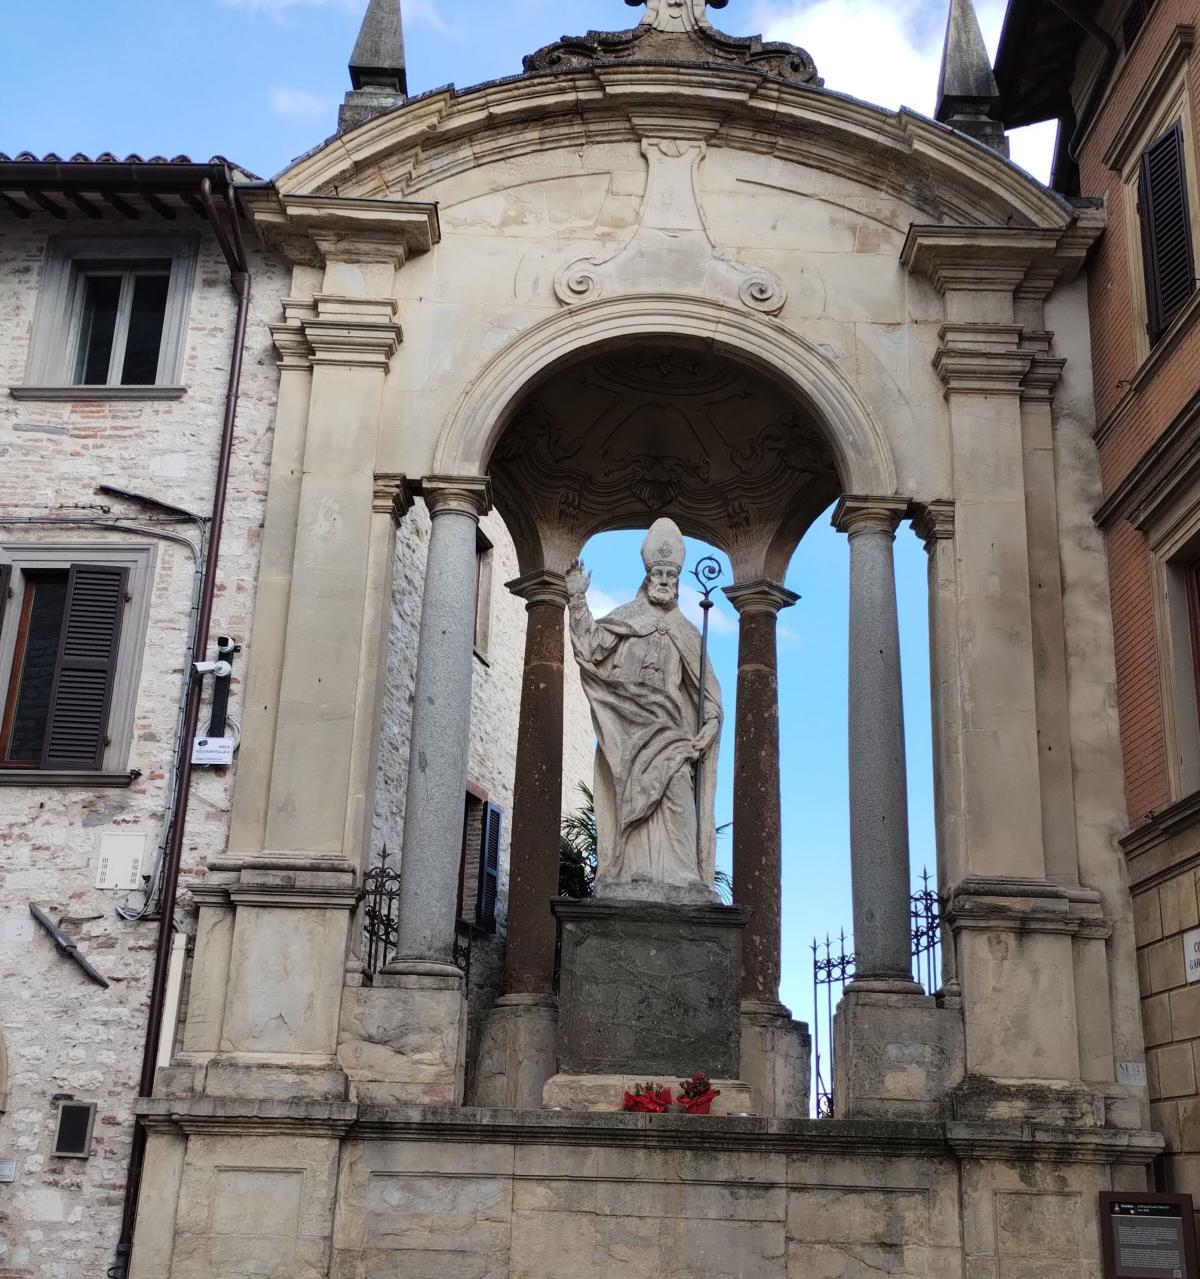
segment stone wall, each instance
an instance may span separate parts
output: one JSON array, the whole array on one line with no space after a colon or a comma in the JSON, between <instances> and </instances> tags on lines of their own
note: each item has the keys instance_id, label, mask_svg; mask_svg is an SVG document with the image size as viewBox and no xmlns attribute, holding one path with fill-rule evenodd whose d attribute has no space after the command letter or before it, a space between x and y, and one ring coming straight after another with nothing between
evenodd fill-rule
<instances>
[{"instance_id":1,"label":"stone wall","mask_svg":"<svg viewBox=\"0 0 1200 1279\"><path fill-rule=\"evenodd\" d=\"M157 547L129 763L141 774L128 789L0 787L0 1025L7 1047L10 1075L6 1113L0 1116L0 1158L17 1160L16 1182L0 1188L0 1274L62 1279L104 1274L118 1234L157 923L124 921L115 912L118 904L137 910L143 894L96 891L98 839L106 830L146 836L148 872L162 837L193 585L193 560L185 547L137 534L100 531L84 522L56 527L21 526L23 517L96 519L100 502L144 525L146 510L93 492L103 483L155 496L206 516L211 505L235 309L224 259L207 235L202 246L189 313L183 399L176 402L17 402L6 388L22 384L48 221L7 225L0 241L0 387L0 539L4 544L117 542ZM233 635L245 647L237 662L230 713L238 718L240 680L250 648L262 509L269 465L277 372L268 329L290 277L276 260L256 253L252 263L255 286L213 631ZM224 848L234 770L197 770L183 859L185 881ZM99 1103L93 1156L87 1162L50 1158L57 1093ZM31 900L62 926L111 984L103 991L61 954L29 915ZM57 234L121 234L121 226L54 223ZM195 528L185 523L158 527L192 537Z\"/></svg>"}]
</instances>

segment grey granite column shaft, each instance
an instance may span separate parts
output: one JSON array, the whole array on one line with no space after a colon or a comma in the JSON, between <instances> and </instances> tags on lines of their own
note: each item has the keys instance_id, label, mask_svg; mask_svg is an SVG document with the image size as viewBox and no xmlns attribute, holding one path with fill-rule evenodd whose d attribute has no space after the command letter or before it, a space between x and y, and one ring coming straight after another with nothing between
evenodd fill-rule
<instances>
[{"instance_id":1,"label":"grey granite column shaft","mask_svg":"<svg viewBox=\"0 0 1200 1279\"><path fill-rule=\"evenodd\" d=\"M911 982L910 883L906 768L898 619L894 569L894 533L907 505L894 499L843 498L834 515L835 526L849 535L851 568L850 603L849 746L852 880L856 981Z\"/></svg>"},{"instance_id":2,"label":"grey granite column shaft","mask_svg":"<svg viewBox=\"0 0 1200 1279\"><path fill-rule=\"evenodd\" d=\"M488 481L480 477L461 478L433 477L422 482L422 494L433 520L425 575L413 709L402 850L397 948L386 971L454 974L453 952L457 891L465 809L472 687L477 524L489 505Z\"/></svg>"}]
</instances>

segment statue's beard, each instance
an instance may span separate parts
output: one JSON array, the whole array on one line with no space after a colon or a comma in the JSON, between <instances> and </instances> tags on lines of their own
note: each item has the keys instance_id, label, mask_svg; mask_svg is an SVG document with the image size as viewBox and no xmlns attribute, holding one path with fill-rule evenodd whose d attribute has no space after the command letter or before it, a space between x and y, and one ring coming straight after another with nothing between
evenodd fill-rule
<instances>
[{"instance_id":1,"label":"statue's beard","mask_svg":"<svg viewBox=\"0 0 1200 1279\"><path fill-rule=\"evenodd\" d=\"M647 596L651 604L658 608L666 610L672 608L676 605L678 598L676 590L669 586L664 585L660 586L651 585L647 591Z\"/></svg>"}]
</instances>

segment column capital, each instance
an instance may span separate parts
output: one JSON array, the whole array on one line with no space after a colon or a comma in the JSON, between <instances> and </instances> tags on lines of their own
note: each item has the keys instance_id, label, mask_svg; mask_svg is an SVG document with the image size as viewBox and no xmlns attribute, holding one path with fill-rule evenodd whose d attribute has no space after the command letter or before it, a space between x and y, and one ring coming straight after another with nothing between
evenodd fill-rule
<instances>
[{"instance_id":1,"label":"column capital","mask_svg":"<svg viewBox=\"0 0 1200 1279\"><path fill-rule=\"evenodd\" d=\"M893 536L899 524L908 512L909 504L907 499L892 497L881 498L857 496L845 496L839 500L832 519L833 526L852 537L858 534L869 532L882 532Z\"/></svg>"},{"instance_id":2,"label":"column capital","mask_svg":"<svg viewBox=\"0 0 1200 1279\"><path fill-rule=\"evenodd\" d=\"M528 608L537 605L552 605L562 609L567 608L568 596L564 574L543 567L505 583L506 589L516 596L525 600Z\"/></svg>"},{"instance_id":3,"label":"column capital","mask_svg":"<svg viewBox=\"0 0 1200 1279\"><path fill-rule=\"evenodd\" d=\"M766 578L760 578L723 587L723 592L741 616L753 613L769 613L773 615L796 604L801 597L785 587Z\"/></svg>"},{"instance_id":4,"label":"column capital","mask_svg":"<svg viewBox=\"0 0 1200 1279\"><path fill-rule=\"evenodd\" d=\"M414 498L406 475L398 473L376 473L373 494L373 509L376 513L390 514L397 528L413 505Z\"/></svg>"},{"instance_id":5,"label":"column capital","mask_svg":"<svg viewBox=\"0 0 1200 1279\"><path fill-rule=\"evenodd\" d=\"M491 511L492 495L490 478L483 476L445 476L426 476L420 483L420 493L433 517L448 512L471 515L478 520Z\"/></svg>"},{"instance_id":6,"label":"column capital","mask_svg":"<svg viewBox=\"0 0 1200 1279\"><path fill-rule=\"evenodd\" d=\"M403 338L401 326L394 320L398 305L393 297L363 298L317 293L313 297L316 314L300 320L300 326L311 349L311 363L349 367L373 367L386 371Z\"/></svg>"},{"instance_id":7,"label":"column capital","mask_svg":"<svg viewBox=\"0 0 1200 1279\"><path fill-rule=\"evenodd\" d=\"M949 500L935 500L927 503L915 504L914 509L913 528L917 535L924 541L927 551L932 552L937 542L952 539L954 535L955 521L955 504Z\"/></svg>"}]
</instances>

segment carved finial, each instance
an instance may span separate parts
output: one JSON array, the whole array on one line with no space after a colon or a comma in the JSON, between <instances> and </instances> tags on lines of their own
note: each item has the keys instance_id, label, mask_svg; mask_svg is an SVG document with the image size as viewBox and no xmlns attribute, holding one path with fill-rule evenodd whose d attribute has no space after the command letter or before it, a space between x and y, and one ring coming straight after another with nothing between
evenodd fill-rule
<instances>
[{"instance_id":1,"label":"carved finial","mask_svg":"<svg viewBox=\"0 0 1200 1279\"><path fill-rule=\"evenodd\" d=\"M683 32L709 28L706 12L707 5L718 9L726 7L728 0L625 0L632 8L645 3L647 11L641 25L665 32Z\"/></svg>"},{"instance_id":2,"label":"carved finial","mask_svg":"<svg viewBox=\"0 0 1200 1279\"><path fill-rule=\"evenodd\" d=\"M994 118L999 106L999 92L973 0L951 0L948 17L938 91L936 118L1005 155L1009 153L1003 126Z\"/></svg>"},{"instance_id":3,"label":"carved finial","mask_svg":"<svg viewBox=\"0 0 1200 1279\"><path fill-rule=\"evenodd\" d=\"M339 116L339 132L343 132L405 103L407 90L406 64L400 0L369 0L368 5L349 64L352 91L347 95Z\"/></svg>"}]
</instances>

